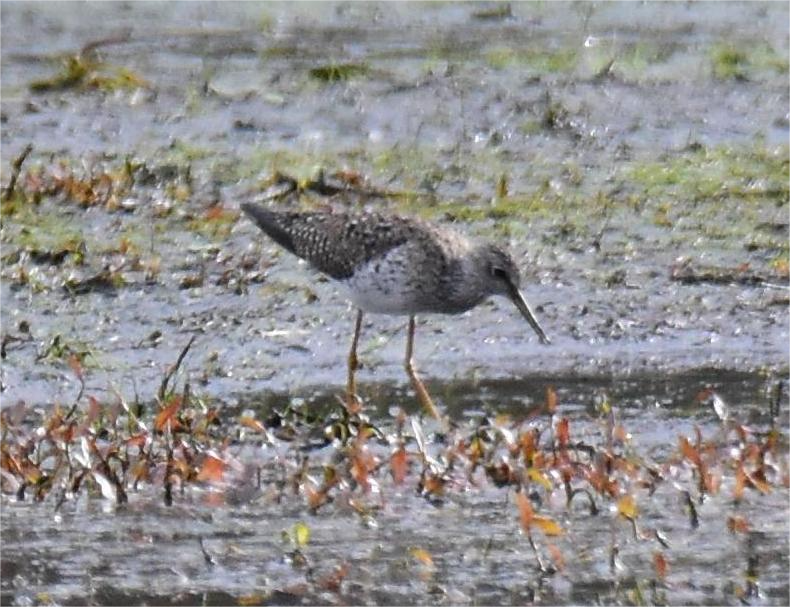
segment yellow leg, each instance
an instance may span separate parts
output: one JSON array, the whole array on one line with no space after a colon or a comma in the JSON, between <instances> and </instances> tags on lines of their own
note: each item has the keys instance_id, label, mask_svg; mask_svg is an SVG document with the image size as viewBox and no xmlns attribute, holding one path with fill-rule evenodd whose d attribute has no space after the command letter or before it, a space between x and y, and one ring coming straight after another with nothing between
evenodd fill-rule
<instances>
[{"instance_id":1,"label":"yellow leg","mask_svg":"<svg viewBox=\"0 0 790 607\"><path fill-rule=\"evenodd\" d=\"M413 365L413 347L415 328L415 317L410 315L407 339L407 345L405 361L405 368L421 404L425 410L437 420L441 419L440 415L433 402L424 385L418 376Z\"/></svg>"},{"instance_id":2,"label":"yellow leg","mask_svg":"<svg viewBox=\"0 0 790 607\"><path fill-rule=\"evenodd\" d=\"M354 333L348 359L347 403L347 405L352 412L358 411L360 406L360 402L356 392L356 386L355 373L358 368L357 348L361 329L363 314L362 310L357 310L357 314Z\"/></svg>"}]
</instances>

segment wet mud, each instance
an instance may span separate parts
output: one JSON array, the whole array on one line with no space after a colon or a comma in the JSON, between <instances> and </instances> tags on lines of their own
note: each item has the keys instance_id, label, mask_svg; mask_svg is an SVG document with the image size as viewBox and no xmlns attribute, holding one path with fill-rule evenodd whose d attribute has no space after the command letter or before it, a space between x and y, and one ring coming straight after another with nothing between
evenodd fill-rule
<instances>
[{"instance_id":1,"label":"wet mud","mask_svg":"<svg viewBox=\"0 0 790 607\"><path fill-rule=\"evenodd\" d=\"M787 6L780 3L521 3L505 4L245 3L2 3L2 184L5 188L26 145L34 146L19 172L15 196L4 197L1 236L2 406L69 407L81 393L108 402L117 395L152 406L163 378L191 337L197 337L176 378L198 398L231 416L253 409L263 418L288 404L327 410L343 391L354 313L334 286L279 249L238 213L239 203L254 200L290 207L371 208L420 216L510 246L523 271L523 289L554 345L541 346L511 303L495 299L462 316L422 316L417 327L416 363L439 407L459 423L504 413L518 419L554 386L570 419L592 428L591 404L606 393L644 451L666 457L696 425L715 432L715 414L696 399L702 389L714 389L743 421L761 428L778 383L789 376ZM580 560L550 582L523 574L533 558L517 535L512 502L491 487L461 495L436 510L400 487L387 487L387 502L369 526L337 506L310 519L312 559L324 554L317 576L346 561L354 572L339 594L304 586L305 572L289 562L280 534L308 515L298 500L275 504L264 491L246 489L217 508L209 492L190 492L171 510L145 495L118 512L98 498L81 498L61 512L3 495L2 603L222 604L242 602L290 603L511 604L534 602L639 601L619 590L650 576L652 556L636 544L624 545L622 559L635 564L625 574L611 574L594 521L574 518ZM748 560L742 538L710 523L692 538L675 494L658 495L654 511L675 541L673 603L733 603ZM391 423L394 409L420 414L403 369L406 319L367 315L360 344L359 391L371 416ZM761 522L755 534L765 604L784 604L788 598L787 487L749 505L744 515ZM338 187L273 200L279 174ZM428 576L408 556L416 545L430 551L437 563ZM725 506L711 499L704 520L721 519ZM207 568L199 537L219 564Z\"/></svg>"}]
</instances>

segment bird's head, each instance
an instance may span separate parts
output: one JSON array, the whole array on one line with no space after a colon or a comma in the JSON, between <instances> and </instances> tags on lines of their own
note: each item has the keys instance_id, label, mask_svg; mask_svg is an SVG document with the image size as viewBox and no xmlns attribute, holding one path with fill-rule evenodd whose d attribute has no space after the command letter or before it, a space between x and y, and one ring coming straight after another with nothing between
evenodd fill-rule
<instances>
[{"instance_id":1,"label":"bird's head","mask_svg":"<svg viewBox=\"0 0 790 607\"><path fill-rule=\"evenodd\" d=\"M481 246L480 253L480 259L483 265L482 270L485 277L486 289L490 294L501 295L511 300L536 333L543 344L551 343L540 325L526 300L520 290L521 277L520 272L509 252L495 244L489 243Z\"/></svg>"}]
</instances>

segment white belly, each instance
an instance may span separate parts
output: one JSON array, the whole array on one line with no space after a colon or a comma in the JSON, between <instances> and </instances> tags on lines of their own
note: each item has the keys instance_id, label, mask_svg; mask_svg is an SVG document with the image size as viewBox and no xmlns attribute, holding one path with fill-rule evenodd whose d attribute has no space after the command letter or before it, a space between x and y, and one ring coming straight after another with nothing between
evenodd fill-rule
<instances>
[{"instance_id":1,"label":"white belly","mask_svg":"<svg viewBox=\"0 0 790 607\"><path fill-rule=\"evenodd\" d=\"M360 309L367 312L395 315L409 315L424 311L419 305L421 299L419 288L421 282L415 274L415 268L411 265L406 245L391 250L385 255L375 259L357 269L352 277L346 280L340 281L341 286L346 292L348 298Z\"/></svg>"}]
</instances>

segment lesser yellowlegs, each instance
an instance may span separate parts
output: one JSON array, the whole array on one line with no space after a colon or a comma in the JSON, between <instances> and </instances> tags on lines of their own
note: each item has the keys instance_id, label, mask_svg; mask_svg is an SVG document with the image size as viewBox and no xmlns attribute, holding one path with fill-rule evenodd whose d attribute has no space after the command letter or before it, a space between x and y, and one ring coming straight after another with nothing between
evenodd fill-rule
<instances>
[{"instance_id":1,"label":"lesser yellowlegs","mask_svg":"<svg viewBox=\"0 0 790 607\"><path fill-rule=\"evenodd\" d=\"M358 366L357 347L364 312L409 316L405 364L406 371L423 407L438 418L437 410L413 366L413 349L416 313L457 314L473 308L492 295L505 296L513 302L544 344L551 343L520 291L520 273L510 254L496 244L473 242L455 231L412 218L374 213L291 212L273 211L259 205L245 203L240 206L270 238L340 284L358 310L348 362L347 396L350 402L357 402L355 375Z\"/></svg>"}]
</instances>

